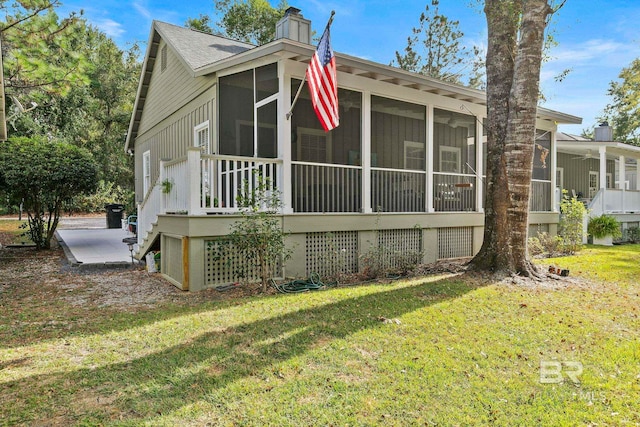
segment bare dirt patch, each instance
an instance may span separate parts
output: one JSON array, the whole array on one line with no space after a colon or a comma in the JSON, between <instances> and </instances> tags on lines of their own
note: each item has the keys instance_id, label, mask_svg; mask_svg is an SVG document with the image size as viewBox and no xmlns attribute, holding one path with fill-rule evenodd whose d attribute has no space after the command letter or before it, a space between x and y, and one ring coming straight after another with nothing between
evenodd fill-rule
<instances>
[{"instance_id":1,"label":"bare dirt patch","mask_svg":"<svg viewBox=\"0 0 640 427\"><path fill-rule=\"evenodd\" d=\"M126 269L83 271L78 272L68 267L61 249L39 252L32 249L12 249L0 248L0 304L39 303L44 305L56 302L63 302L73 307L113 308L119 310L133 310L137 308L148 308L162 303L182 301L187 302L194 301L228 299L257 294L257 285L247 286L240 286L225 292L213 290L191 293L180 290L166 280L159 273L148 273L143 267L134 267Z\"/></svg>"}]
</instances>

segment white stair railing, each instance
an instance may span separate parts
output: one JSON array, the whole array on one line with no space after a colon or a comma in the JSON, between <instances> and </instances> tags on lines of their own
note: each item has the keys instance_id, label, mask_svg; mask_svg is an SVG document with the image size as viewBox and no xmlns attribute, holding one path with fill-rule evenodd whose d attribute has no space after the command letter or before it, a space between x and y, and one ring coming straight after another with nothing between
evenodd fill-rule
<instances>
[{"instance_id":1,"label":"white stair railing","mask_svg":"<svg viewBox=\"0 0 640 427\"><path fill-rule=\"evenodd\" d=\"M144 241L153 228L153 224L157 222L158 215L161 211L162 197L160 182L159 178L151 188L142 203L138 205L138 222L137 226L138 242L139 247L142 247Z\"/></svg>"}]
</instances>

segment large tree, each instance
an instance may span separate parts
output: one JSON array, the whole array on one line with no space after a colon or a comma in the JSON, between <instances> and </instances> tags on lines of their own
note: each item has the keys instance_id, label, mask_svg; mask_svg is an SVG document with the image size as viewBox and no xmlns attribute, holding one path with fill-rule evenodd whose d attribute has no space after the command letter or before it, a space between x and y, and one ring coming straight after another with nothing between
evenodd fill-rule
<instances>
[{"instance_id":1,"label":"large tree","mask_svg":"<svg viewBox=\"0 0 640 427\"><path fill-rule=\"evenodd\" d=\"M624 68L619 75L620 80L611 82L608 92L613 101L606 108L602 119L608 121L612 126L614 130L614 139L636 145L640 145L640 59L635 59L629 66Z\"/></svg>"},{"instance_id":2,"label":"large tree","mask_svg":"<svg viewBox=\"0 0 640 427\"><path fill-rule=\"evenodd\" d=\"M427 5L424 12L420 15L419 26L412 29L412 35L408 37L407 44L403 52L395 51L396 60L392 65L396 65L405 70L423 74L435 78L454 83L461 83L462 77L472 71L466 69L468 64L473 63L471 53L462 43L464 33L458 29L459 21L451 20L439 11L439 0L431 0L431 7Z\"/></svg>"},{"instance_id":3,"label":"large tree","mask_svg":"<svg viewBox=\"0 0 640 427\"><path fill-rule=\"evenodd\" d=\"M546 0L485 0L484 7L488 28L488 45L486 63L487 87L487 158L484 241L480 251L471 262L472 268L501 275L517 274L530 277L538 274L529 259L527 249L529 201L532 172L541 63L545 28L553 9Z\"/></svg>"},{"instance_id":4,"label":"large tree","mask_svg":"<svg viewBox=\"0 0 640 427\"><path fill-rule=\"evenodd\" d=\"M17 99L26 105L26 99L32 95L39 99L38 94L66 93L73 86L87 83L85 73L88 63L84 57L78 53L82 49L83 36L76 30L80 18L75 12L61 19L54 10L61 4L56 0L26 0L11 2L0 0L0 8L4 13L4 19L0 21L0 35L2 39L2 50L4 65L4 83L10 99Z\"/></svg>"},{"instance_id":5,"label":"large tree","mask_svg":"<svg viewBox=\"0 0 640 427\"><path fill-rule=\"evenodd\" d=\"M264 44L274 40L276 24L283 16L288 6L286 0L281 0L276 7L271 6L269 0L214 0L215 15L221 19L214 27L210 26L212 19L209 15L200 14L198 18L190 18L184 23L187 27L205 32L221 34L234 39L258 45Z\"/></svg>"},{"instance_id":6,"label":"large tree","mask_svg":"<svg viewBox=\"0 0 640 427\"><path fill-rule=\"evenodd\" d=\"M34 15L29 20L28 28L40 28L43 19L55 23L60 32L45 38L53 41L43 44L43 52L17 36L28 21L11 27L2 35L11 41L6 47L6 57L10 59L7 66L7 74L11 77L7 91L9 95L9 115L8 132L10 136L24 136L45 135L72 143L91 151L99 165L99 179L125 187L131 187L133 180L133 160L122 151L122 141L127 131L137 86L140 64L138 60L139 49L136 44L127 50L120 49L113 40L78 16L58 21L54 12L49 10L40 15ZM54 56L48 48L56 44L60 56L72 58L61 62L43 59L43 55ZM18 101L25 107L33 107L32 100L38 107L22 113L15 107ZM19 65L28 62L39 63L36 74L31 68ZM58 37L67 40L54 42Z\"/></svg>"}]
</instances>

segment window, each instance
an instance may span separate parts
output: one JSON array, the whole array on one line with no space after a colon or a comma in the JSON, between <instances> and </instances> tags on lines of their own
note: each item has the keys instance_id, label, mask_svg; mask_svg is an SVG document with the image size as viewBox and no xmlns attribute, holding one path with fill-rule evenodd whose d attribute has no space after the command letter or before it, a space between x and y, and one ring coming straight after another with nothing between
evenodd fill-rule
<instances>
[{"instance_id":1,"label":"window","mask_svg":"<svg viewBox=\"0 0 640 427\"><path fill-rule=\"evenodd\" d=\"M161 72L163 72L166 70L167 66L167 47L168 46L164 45L161 50L161 56L160 60L161 66Z\"/></svg>"},{"instance_id":2,"label":"window","mask_svg":"<svg viewBox=\"0 0 640 427\"><path fill-rule=\"evenodd\" d=\"M477 144L476 126L477 120L474 116L451 111L434 108L433 113L433 153L435 157L433 162L434 172L466 174L474 174L477 167L476 150Z\"/></svg>"},{"instance_id":3,"label":"window","mask_svg":"<svg viewBox=\"0 0 640 427\"><path fill-rule=\"evenodd\" d=\"M599 172L595 171L590 171L589 174L589 198L593 198L598 191L599 189Z\"/></svg>"},{"instance_id":4,"label":"window","mask_svg":"<svg viewBox=\"0 0 640 427\"><path fill-rule=\"evenodd\" d=\"M551 175L550 167L551 163L551 132L538 129L536 131L536 137L534 146L533 161L533 173L532 178L538 180L551 181Z\"/></svg>"},{"instance_id":5,"label":"window","mask_svg":"<svg viewBox=\"0 0 640 427\"><path fill-rule=\"evenodd\" d=\"M460 173L461 171L461 160L460 156L461 152L460 148L454 147L442 146L440 147L439 168L439 172Z\"/></svg>"},{"instance_id":6,"label":"window","mask_svg":"<svg viewBox=\"0 0 640 427\"><path fill-rule=\"evenodd\" d=\"M388 98L372 95L371 100L371 164L383 168L425 170L426 124L426 110L425 106Z\"/></svg>"},{"instance_id":7,"label":"window","mask_svg":"<svg viewBox=\"0 0 640 427\"><path fill-rule=\"evenodd\" d=\"M203 154L211 154L210 140L209 133L209 120L198 125L194 129L194 147L201 147Z\"/></svg>"},{"instance_id":8,"label":"window","mask_svg":"<svg viewBox=\"0 0 640 427\"><path fill-rule=\"evenodd\" d=\"M279 85L277 73L277 64L273 63L265 66L226 76L220 77L219 84L219 150L221 154L251 157L276 158L277 154L277 120L278 116L277 99Z\"/></svg>"},{"instance_id":9,"label":"window","mask_svg":"<svg viewBox=\"0 0 640 427\"><path fill-rule=\"evenodd\" d=\"M345 89L338 88L340 126L330 131L325 133L312 107L308 88L303 86L290 118L292 132L291 145L292 161L312 161L308 159L324 163L346 165L361 165L362 104L362 93ZM291 79L291 97L292 101L300 86L301 80ZM313 139L319 141L320 146L313 147L309 141ZM398 156L401 160L402 155L400 146ZM315 154L310 152L315 150Z\"/></svg>"},{"instance_id":10,"label":"window","mask_svg":"<svg viewBox=\"0 0 640 427\"><path fill-rule=\"evenodd\" d=\"M559 167L557 168L556 169L556 187L562 190L564 188L563 184L564 172L564 168L560 167Z\"/></svg>"},{"instance_id":11,"label":"window","mask_svg":"<svg viewBox=\"0 0 640 427\"><path fill-rule=\"evenodd\" d=\"M331 133L326 133L322 130L306 128L298 128L298 137L299 139L297 157L299 161L322 163L330 162L331 157Z\"/></svg>"},{"instance_id":12,"label":"window","mask_svg":"<svg viewBox=\"0 0 640 427\"><path fill-rule=\"evenodd\" d=\"M268 123L258 123L258 141L260 141L260 145L258 147L258 157L267 158L275 158L276 156L277 125ZM236 135L238 139L237 144L242 147L242 151L254 151L252 146L254 139L254 127L252 122L238 120L236 124Z\"/></svg>"},{"instance_id":13,"label":"window","mask_svg":"<svg viewBox=\"0 0 640 427\"><path fill-rule=\"evenodd\" d=\"M425 170L425 144L420 142L408 141L404 141L404 169L421 170Z\"/></svg>"},{"instance_id":14,"label":"window","mask_svg":"<svg viewBox=\"0 0 640 427\"><path fill-rule=\"evenodd\" d=\"M143 197L147 197L146 196L148 192L151 187L151 167L150 150L143 153L142 161L143 163Z\"/></svg>"}]
</instances>

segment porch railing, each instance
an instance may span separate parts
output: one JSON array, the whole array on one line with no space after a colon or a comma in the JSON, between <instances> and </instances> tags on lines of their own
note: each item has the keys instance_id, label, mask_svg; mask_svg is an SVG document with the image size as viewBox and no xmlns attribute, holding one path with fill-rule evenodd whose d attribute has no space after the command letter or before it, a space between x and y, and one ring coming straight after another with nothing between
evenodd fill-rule
<instances>
[{"instance_id":1,"label":"porch railing","mask_svg":"<svg viewBox=\"0 0 640 427\"><path fill-rule=\"evenodd\" d=\"M640 191L636 190L608 189L600 189L596 194L587 207L591 212L591 216L596 216L607 213L636 213L640 212Z\"/></svg>"},{"instance_id":2,"label":"porch railing","mask_svg":"<svg viewBox=\"0 0 640 427\"><path fill-rule=\"evenodd\" d=\"M265 178L265 184L275 191L279 184L278 179L281 161L276 159L251 158L236 156L214 155L202 155L198 149L190 149L187 157L167 162L162 162L160 174L160 187L168 188L161 183L165 181L169 183L169 191L163 192L159 212L197 215L211 213L231 213L239 211L238 196L246 195L245 191L252 192L259 184L259 176Z\"/></svg>"},{"instance_id":3,"label":"porch railing","mask_svg":"<svg viewBox=\"0 0 640 427\"><path fill-rule=\"evenodd\" d=\"M188 191L187 191L189 180L189 170L187 157L180 159L161 163L160 180L167 182L169 187L162 185L163 191L162 197L163 207L163 213L176 213L187 212L189 208Z\"/></svg>"},{"instance_id":4,"label":"porch railing","mask_svg":"<svg viewBox=\"0 0 640 427\"><path fill-rule=\"evenodd\" d=\"M142 246L144 240L153 228L153 224L157 222L158 215L161 211L162 201L161 185L160 187L161 180L159 178L154 185L150 189L142 203L138 205L137 229L138 245Z\"/></svg>"},{"instance_id":5,"label":"porch railing","mask_svg":"<svg viewBox=\"0 0 640 427\"><path fill-rule=\"evenodd\" d=\"M292 169L292 196L293 210L300 213L315 212L360 212L362 205L362 193L361 189L362 177L362 171L360 167L343 165L323 164L300 162L292 162Z\"/></svg>"},{"instance_id":6,"label":"porch railing","mask_svg":"<svg viewBox=\"0 0 640 427\"><path fill-rule=\"evenodd\" d=\"M440 212L455 212L476 211L476 193L477 189L476 180L477 179L474 175L454 174L434 173L433 178L434 210Z\"/></svg>"},{"instance_id":7,"label":"porch railing","mask_svg":"<svg viewBox=\"0 0 640 427\"><path fill-rule=\"evenodd\" d=\"M234 156L212 155L202 155L201 206L204 212L235 212L239 211L238 197L250 195L260 184L261 179L266 191L276 191L279 187L278 171L281 161L276 159L252 158Z\"/></svg>"},{"instance_id":8,"label":"porch railing","mask_svg":"<svg viewBox=\"0 0 640 427\"><path fill-rule=\"evenodd\" d=\"M371 191L372 207L373 211L388 212L424 212L426 207L425 202L426 173L422 171L414 171L374 168L371 170Z\"/></svg>"},{"instance_id":9,"label":"porch railing","mask_svg":"<svg viewBox=\"0 0 640 427\"><path fill-rule=\"evenodd\" d=\"M552 193L551 181L536 180L532 180L530 194L530 212L551 212L555 197L556 199L555 193Z\"/></svg>"},{"instance_id":10,"label":"porch railing","mask_svg":"<svg viewBox=\"0 0 640 427\"><path fill-rule=\"evenodd\" d=\"M257 187L259 175L267 179L272 190L280 189L282 185L282 161L278 159L254 158L220 155L203 155L199 149L189 149L187 157L162 163L160 177L143 204L144 209L139 218L139 228L144 232L144 224L152 224L156 218L145 219L146 212L161 213L181 213L195 215L239 212L238 197ZM475 175L434 172L432 182L428 182L426 172L397 169L371 168L371 207L373 211L390 212L427 212L427 185L432 185L433 197L433 210L437 212L474 212L478 210L477 179ZM292 162L291 176L292 208L295 213L323 213L328 212L353 213L362 211L364 200L362 192L363 169L359 166L340 165L303 162ZM608 190L594 198L592 205L598 203L606 211L640 211L640 191ZM550 181L532 180L530 210L537 212L550 212L555 200Z\"/></svg>"}]
</instances>

